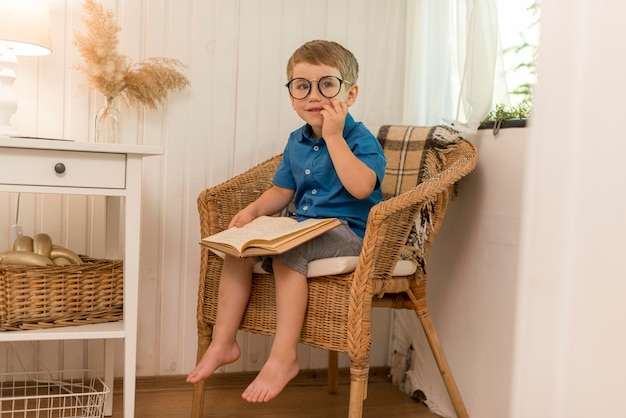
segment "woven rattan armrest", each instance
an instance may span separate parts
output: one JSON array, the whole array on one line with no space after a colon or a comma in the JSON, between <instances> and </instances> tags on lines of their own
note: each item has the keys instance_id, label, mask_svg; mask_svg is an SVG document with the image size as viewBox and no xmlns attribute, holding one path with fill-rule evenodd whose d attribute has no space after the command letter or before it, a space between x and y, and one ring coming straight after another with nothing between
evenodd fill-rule
<instances>
[{"instance_id":1,"label":"woven rattan armrest","mask_svg":"<svg viewBox=\"0 0 626 418\"><path fill-rule=\"evenodd\" d=\"M353 289L364 287L368 280L383 280L390 279L396 264L405 245L413 223L420 212L424 209L429 210L432 221L432 230L422 251L427 252L437 232L448 201L448 194L455 183L460 179L473 170L476 164L475 149L474 145L464 139L460 139L457 144L448 151L446 157L448 163L444 164L445 169L436 175L423 181L415 187L404 193L385 200L374 206L369 213L362 249L353 278Z\"/></svg>"}]
</instances>

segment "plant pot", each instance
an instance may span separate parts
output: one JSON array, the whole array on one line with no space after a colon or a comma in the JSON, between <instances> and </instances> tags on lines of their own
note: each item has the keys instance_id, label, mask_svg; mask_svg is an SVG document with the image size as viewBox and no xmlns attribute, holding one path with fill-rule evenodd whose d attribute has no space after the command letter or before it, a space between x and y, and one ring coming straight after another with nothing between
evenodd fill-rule
<instances>
[{"instance_id":1,"label":"plant pot","mask_svg":"<svg viewBox=\"0 0 626 418\"><path fill-rule=\"evenodd\" d=\"M519 118L517 119L508 119L500 121L489 121L481 123L478 129L493 129L493 135L497 136L500 129L513 128L517 128L526 127L528 119L524 118Z\"/></svg>"}]
</instances>

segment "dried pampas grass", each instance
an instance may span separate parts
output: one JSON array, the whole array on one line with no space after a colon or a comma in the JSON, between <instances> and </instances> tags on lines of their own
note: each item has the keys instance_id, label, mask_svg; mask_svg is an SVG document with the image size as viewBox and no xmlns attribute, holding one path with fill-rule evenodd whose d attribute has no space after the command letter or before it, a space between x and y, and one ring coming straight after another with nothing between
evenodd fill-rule
<instances>
[{"instance_id":1,"label":"dried pampas grass","mask_svg":"<svg viewBox=\"0 0 626 418\"><path fill-rule=\"evenodd\" d=\"M79 65L75 68L86 75L89 86L96 89L105 96L120 97L130 105L143 105L153 109L166 98L169 92L182 89L190 84L188 79L177 69L185 67L179 60L167 58L149 58L134 64L129 64L126 56L118 53L117 49L119 42L117 35L121 30L115 19L113 11L104 9L102 5L94 0L85 0L82 7L84 11L83 22L87 30L86 34L75 32L74 37L74 42L84 60L84 65Z\"/></svg>"}]
</instances>

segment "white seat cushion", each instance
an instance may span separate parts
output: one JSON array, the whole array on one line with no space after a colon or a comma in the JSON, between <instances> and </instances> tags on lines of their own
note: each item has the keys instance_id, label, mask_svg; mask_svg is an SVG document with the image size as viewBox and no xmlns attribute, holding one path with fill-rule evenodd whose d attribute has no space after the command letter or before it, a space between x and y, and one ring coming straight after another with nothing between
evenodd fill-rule
<instances>
[{"instance_id":1,"label":"white seat cushion","mask_svg":"<svg viewBox=\"0 0 626 418\"><path fill-rule=\"evenodd\" d=\"M344 256L340 257L327 258L315 260L309 263L307 275L308 278L323 276L349 273L355 270L358 260L358 256ZM405 276L413 274L417 268L417 263L412 260L400 260L397 264L391 276ZM268 274L261 267L261 262L254 264L253 272L260 274ZM221 258L224 258L224 253L211 250Z\"/></svg>"}]
</instances>

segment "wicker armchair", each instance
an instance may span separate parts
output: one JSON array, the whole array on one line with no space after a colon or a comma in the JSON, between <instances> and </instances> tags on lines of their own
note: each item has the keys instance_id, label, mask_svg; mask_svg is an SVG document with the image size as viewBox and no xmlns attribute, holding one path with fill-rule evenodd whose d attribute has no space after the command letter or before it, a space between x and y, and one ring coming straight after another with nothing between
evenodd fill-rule
<instances>
[{"instance_id":1,"label":"wicker armchair","mask_svg":"<svg viewBox=\"0 0 626 418\"><path fill-rule=\"evenodd\" d=\"M334 392L337 384L337 351L349 354L351 376L349 418L361 417L363 401L367 395L372 306L381 306L398 309L413 309L420 319L458 418L468 416L441 347L426 305L426 267L429 250L442 222L450 196L457 181L472 171L478 162L476 148L453 130L442 127L382 126L378 134L388 161L383 188L384 200L370 211L361 253L352 272L309 278L309 301L301 337L301 343L329 350L329 388ZM231 218L268 188L281 158L280 154L221 184L203 191L198 198L202 237L226 229ZM198 361L209 345L215 320L222 259L202 246L197 318L198 326ZM273 276L266 274L255 274L251 298L239 329L265 335L273 335L275 328L275 293ZM204 397L204 380L194 386L192 417L202 417ZM393 274L399 260L413 262L415 272L400 276Z\"/></svg>"}]
</instances>

